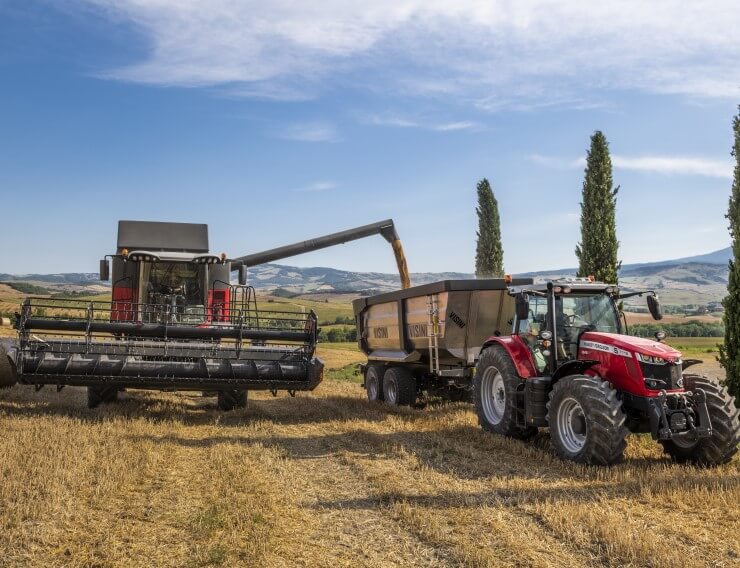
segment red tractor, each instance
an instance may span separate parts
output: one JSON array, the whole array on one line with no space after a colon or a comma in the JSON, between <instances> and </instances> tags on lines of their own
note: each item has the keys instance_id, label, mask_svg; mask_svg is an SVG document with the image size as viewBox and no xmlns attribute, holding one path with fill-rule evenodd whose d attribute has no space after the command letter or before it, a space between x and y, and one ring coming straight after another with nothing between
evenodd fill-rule
<instances>
[{"instance_id":1,"label":"red tractor","mask_svg":"<svg viewBox=\"0 0 740 568\"><path fill-rule=\"evenodd\" d=\"M701 361L683 359L681 353L662 342L664 334L656 334L657 341L628 336L616 302L629 296L646 295L649 309L655 319L662 319L659 301L652 291L621 294L615 286L583 278L535 285L510 286L509 292L516 299L512 335L493 335L484 344L479 355L473 380L474 401L480 424L485 430L522 439L530 438L541 427L549 427L553 447L560 457L582 463L608 465L622 460L628 433L649 433L675 461L710 466L728 462L737 451L740 440L740 423L734 401L718 380L687 372L687 368Z\"/></svg>"}]
</instances>

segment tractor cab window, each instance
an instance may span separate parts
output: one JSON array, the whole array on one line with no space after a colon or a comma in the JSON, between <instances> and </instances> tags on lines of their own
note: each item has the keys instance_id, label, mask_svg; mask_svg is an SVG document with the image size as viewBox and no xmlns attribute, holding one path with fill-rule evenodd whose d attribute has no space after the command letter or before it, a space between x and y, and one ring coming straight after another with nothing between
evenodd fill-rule
<instances>
[{"instance_id":1,"label":"tractor cab window","mask_svg":"<svg viewBox=\"0 0 740 568\"><path fill-rule=\"evenodd\" d=\"M529 299L529 318L518 320L516 332L523 340L532 354L534 362L538 372L541 373L546 370L548 363L548 358L544 355L542 345L539 339L540 332L547 328L547 315L548 309L547 302L547 298L539 296L531 296Z\"/></svg>"},{"instance_id":2,"label":"tractor cab window","mask_svg":"<svg viewBox=\"0 0 740 568\"><path fill-rule=\"evenodd\" d=\"M559 347L559 357L571 359L577 358L578 342L581 334L587 331L595 331L611 333L620 333L621 329L618 314L611 297L605 294L594 294L590 295L565 295L556 297L556 330Z\"/></svg>"}]
</instances>

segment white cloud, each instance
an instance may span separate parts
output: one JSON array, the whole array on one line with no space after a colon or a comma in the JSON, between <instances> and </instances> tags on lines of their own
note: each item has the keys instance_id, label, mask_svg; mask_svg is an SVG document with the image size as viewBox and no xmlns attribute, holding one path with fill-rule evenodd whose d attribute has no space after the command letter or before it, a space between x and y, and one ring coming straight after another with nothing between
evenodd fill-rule
<instances>
[{"instance_id":1,"label":"white cloud","mask_svg":"<svg viewBox=\"0 0 740 568\"><path fill-rule=\"evenodd\" d=\"M408 118L395 115L374 115L368 118L361 118L361 121L374 125L404 128L416 128L441 132L469 130L480 128L477 122L469 121L437 122L419 119Z\"/></svg>"},{"instance_id":2,"label":"white cloud","mask_svg":"<svg viewBox=\"0 0 740 568\"><path fill-rule=\"evenodd\" d=\"M196 86L237 86L236 93L273 98L301 98L320 92L327 79L355 87L385 91L392 89L409 95L454 96L461 102L492 110L515 108L524 109L550 105L586 107L603 102L588 91L632 90L706 97L737 97L740 93L740 13L736 1L618 0L584 3L580 0L535 0L528 2L509 0L381 0L363 3L329 0L323 2L200 0L76 0L97 7L104 16L134 24L151 42L151 51L144 60L105 72L105 76L122 80L161 85Z\"/></svg>"},{"instance_id":3,"label":"white cloud","mask_svg":"<svg viewBox=\"0 0 740 568\"><path fill-rule=\"evenodd\" d=\"M733 174L733 167L731 161L703 157L681 156L630 156L612 155L611 158L614 169L639 171L667 175L691 175L731 179ZM534 154L529 156L530 161L541 166L559 169L585 168L586 162L584 157L572 159Z\"/></svg>"},{"instance_id":4,"label":"white cloud","mask_svg":"<svg viewBox=\"0 0 740 568\"><path fill-rule=\"evenodd\" d=\"M618 169L642 171L670 175L693 175L731 179L733 171L731 163L727 160L720 160L687 156L681 157L648 156L642 157L629 157L616 155L612 157L613 166Z\"/></svg>"},{"instance_id":5,"label":"white cloud","mask_svg":"<svg viewBox=\"0 0 740 568\"><path fill-rule=\"evenodd\" d=\"M309 122L289 125L277 129L274 133L276 137L288 140L308 142L336 142L341 140L336 128L333 124L324 122Z\"/></svg>"},{"instance_id":6,"label":"white cloud","mask_svg":"<svg viewBox=\"0 0 740 568\"><path fill-rule=\"evenodd\" d=\"M327 181L320 181L314 183L307 186L302 187L295 190L297 192L321 192L330 190L334 189L338 187L335 182Z\"/></svg>"}]
</instances>

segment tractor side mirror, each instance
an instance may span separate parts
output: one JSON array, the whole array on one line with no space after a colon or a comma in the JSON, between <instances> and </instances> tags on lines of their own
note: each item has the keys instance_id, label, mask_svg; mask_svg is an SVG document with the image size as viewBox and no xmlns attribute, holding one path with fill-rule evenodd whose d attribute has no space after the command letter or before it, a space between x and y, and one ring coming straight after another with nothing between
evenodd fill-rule
<instances>
[{"instance_id":1,"label":"tractor side mirror","mask_svg":"<svg viewBox=\"0 0 740 568\"><path fill-rule=\"evenodd\" d=\"M654 320L661 320L663 317L663 315L659 299L656 295L652 294L647 296L647 303L649 311L652 316Z\"/></svg>"},{"instance_id":2,"label":"tractor side mirror","mask_svg":"<svg viewBox=\"0 0 740 568\"><path fill-rule=\"evenodd\" d=\"M247 284L247 266L243 264L239 266L238 271L238 284L243 286Z\"/></svg>"},{"instance_id":3,"label":"tractor side mirror","mask_svg":"<svg viewBox=\"0 0 740 568\"><path fill-rule=\"evenodd\" d=\"M515 298L515 306L517 318L520 320L525 320L529 318L529 300L526 294L520 293Z\"/></svg>"},{"instance_id":4,"label":"tractor side mirror","mask_svg":"<svg viewBox=\"0 0 740 568\"><path fill-rule=\"evenodd\" d=\"M110 265L108 259L100 259L99 276L100 281L109 281L110 277Z\"/></svg>"}]
</instances>

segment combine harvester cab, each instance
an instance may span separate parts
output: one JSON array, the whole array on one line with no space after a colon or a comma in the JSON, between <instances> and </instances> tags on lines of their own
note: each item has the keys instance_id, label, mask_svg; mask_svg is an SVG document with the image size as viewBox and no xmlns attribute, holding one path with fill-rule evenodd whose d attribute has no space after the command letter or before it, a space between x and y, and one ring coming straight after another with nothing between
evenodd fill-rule
<instances>
[{"instance_id":1,"label":"combine harvester cab","mask_svg":"<svg viewBox=\"0 0 740 568\"><path fill-rule=\"evenodd\" d=\"M740 423L734 401L719 381L686 371L699 360L683 360L680 352L663 343L664 334L658 334L655 341L629 336L618 308L619 300L636 295L647 295L648 308L655 319L662 319L658 297L651 291L620 293L618 287L584 278L535 284L530 281L495 280L447 281L354 301L359 343L369 360L364 370L364 384L370 401L384 400L392 404L414 404L419 396L429 392L457 401L467 392L474 401L480 425L488 431L520 439L530 439L541 427L548 427L555 452L561 457L582 463L608 465L622 460L628 432L649 433L674 460L708 466L728 462L736 452L740 436Z\"/></svg>"},{"instance_id":2,"label":"combine harvester cab","mask_svg":"<svg viewBox=\"0 0 740 568\"><path fill-rule=\"evenodd\" d=\"M245 406L248 390L286 390L290 392L313 390L323 378L323 362L314 356L318 335L317 314L258 309L254 289L246 284L246 267L379 233L395 244L398 240L391 220L232 260L209 252L207 225L129 221L119 221L117 252L112 256L101 261L100 280L112 280L111 302L68 299L27 298L22 304L16 323L19 340L0 344L0 387L20 382L41 388L45 384L87 386L89 407L114 400L122 389L192 390L218 393L219 408L226 410ZM239 272L239 284L233 285L230 280L232 269Z\"/></svg>"}]
</instances>

